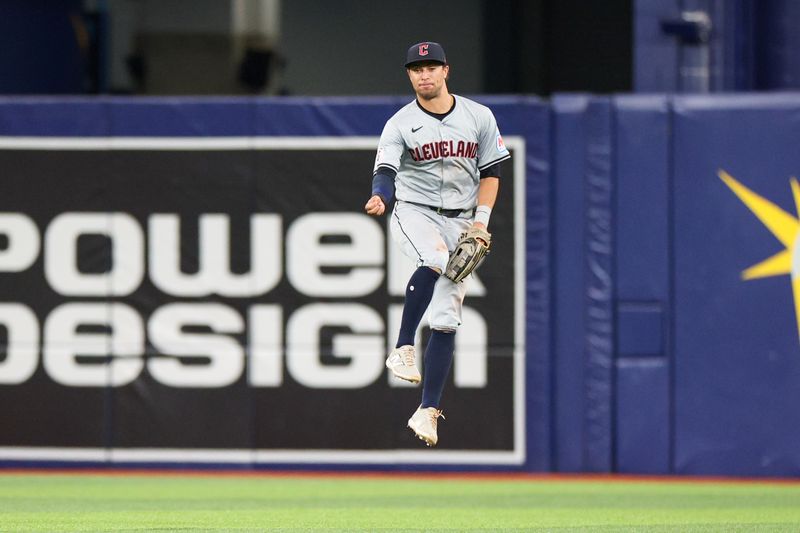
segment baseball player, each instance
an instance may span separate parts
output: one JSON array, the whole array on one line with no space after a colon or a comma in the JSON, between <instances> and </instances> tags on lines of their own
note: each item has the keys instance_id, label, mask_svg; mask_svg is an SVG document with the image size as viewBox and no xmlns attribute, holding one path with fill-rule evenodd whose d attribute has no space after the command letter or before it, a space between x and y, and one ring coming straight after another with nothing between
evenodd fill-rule
<instances>
[{"instance_id":1,"label":"baseball player","mask_svg":"<svg viewBox=\"0 0 800 533\"><path fill-rule=\"evenodd\" d=\"M443 414L439 407L443 389L452 363L456 332L461 323L462 305L468 280L456 283L444 275L452 252L465 232L478 232L481 241L489 241L488 225L499 187L500 163L511 157L504 145L492 113L487 107L448 91L447 82L450 68L441 44L433 42L422 42L409 47L404 65L417 98L387 120L380 139L373 174L372 194L364 209L370 215L381 216L394 196L398 199L391 214L390 229L393 240L418 265L407 284L400 329L395 349L390 352L386 365L395 377L414 383L422 382L422 401L407 424L430 447L438 442L437 419ZM430 338L425 350L422 377L415 361L415 334L422 317L429 307Z\"/></svg>"}]
</instances>

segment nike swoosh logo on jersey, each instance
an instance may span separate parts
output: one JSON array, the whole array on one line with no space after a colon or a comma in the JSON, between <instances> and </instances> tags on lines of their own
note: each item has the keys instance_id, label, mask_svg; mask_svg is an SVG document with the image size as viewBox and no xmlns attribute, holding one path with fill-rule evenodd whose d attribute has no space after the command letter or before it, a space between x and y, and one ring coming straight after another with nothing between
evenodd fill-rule
<instances>
[{"instance_id":1,"label":"nike swoosh logo on jersey","mask_svg":"<svg viewBox=\"0 0 800 533\"><path fill-rule=\"evenodd\" d=\"M411 132L414 133L420 130L424 126L420 126L416 128L413 128L412 126Z\"/></svg>"}]
</instances>

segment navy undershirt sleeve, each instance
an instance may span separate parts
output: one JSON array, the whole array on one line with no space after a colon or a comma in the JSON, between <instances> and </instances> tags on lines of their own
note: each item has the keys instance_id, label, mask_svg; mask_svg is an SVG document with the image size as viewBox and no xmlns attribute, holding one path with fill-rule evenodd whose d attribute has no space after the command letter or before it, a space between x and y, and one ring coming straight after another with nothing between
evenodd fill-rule
<instances>
[{"instance_id":1,"label":"navy undershirt sleeve","mask_svg":"<svg viewBox=\"0 0 800 533\"><path fill-rule=\"evenodd\" d=\"M393 199L395 190L394 179L396 175L396 171L386 167L379 167L373 178L372 187L372 195L378 195L386 205Z\"/></svg>"},{"instance_id":2,"label":"navy undershirt sleeve","mask_svg":"<svg viewBox=\"0 0 800 533\"><path fill-rule=\"evenodd\" d=\"M498 162L480 171L480 178L493 177L501 178L500 177L501 168L501 164L502 163Z\"/></svg>"}]
</instances>

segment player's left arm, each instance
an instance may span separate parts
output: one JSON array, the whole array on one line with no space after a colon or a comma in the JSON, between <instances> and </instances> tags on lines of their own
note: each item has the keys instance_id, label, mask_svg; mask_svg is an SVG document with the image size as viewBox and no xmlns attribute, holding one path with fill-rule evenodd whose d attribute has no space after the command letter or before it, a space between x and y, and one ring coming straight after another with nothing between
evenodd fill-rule
<instances>
[{"instance_id":1,"label":"player's left arm","mask_svg":"<svg viewBox=\"0 0 800 533\"><path fill-rule=\"evenodd\" d=\"M505 146L494 116L489 109L484 107L478 117L479 138L478 143L478 169L480 176L476 212L473 225L485 231L487 230L490 216L498 194L501 165L502 162L510 158L510 153Z\"/></svg>"},{"instance_id":2,"label":"player's left arm","mask_svg":"<svg viewBox=\"0 0 800 533\"><path fill-rule=\"evenodd\" d=\"M498 174L498 175L482 174L479 184L477 198L478 204L471 228L461 235L451 255L444 273L445 277L456 283L460 282L473 272L473 270L479 266L489 250L491 242L491 235L487 229L490 214L496 200L499 188L499 172L492 172L498 167L492 167L486 171Z\"/></svg>"},{"instance_id":3,"label":"player's left arm","mask_svg":"<svg viewBox=\"0 0 800 533\"><path fill-rule=\"evenodd\" d=\"M476 219L473 223L473 225L485 230L487 229L488 221L484 222L477 216L480 211L481 206L488 207L489 213L493 209L496 201L499 189L499 177L493 176L488 176L480 179L477 198L478 209L476 209Z\"/></svg>"}]
</instances>

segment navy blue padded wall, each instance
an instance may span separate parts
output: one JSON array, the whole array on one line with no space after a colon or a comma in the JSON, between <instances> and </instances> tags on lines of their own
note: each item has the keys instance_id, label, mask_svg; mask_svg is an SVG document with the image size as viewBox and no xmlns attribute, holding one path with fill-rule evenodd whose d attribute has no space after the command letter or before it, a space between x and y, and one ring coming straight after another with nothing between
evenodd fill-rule
<instances>
[{"instance_id":1,"label":"navy blue padded wall","mask_svg":"<svg viewBox=\"0 0 800 533\"><path fill-rule=\"evenodd\" d=\"M613 468L613 407L614 313L613 304L614 294L613 249L615 216L613 202L614 189L613 130L613 105L609 98L595 98L588 104L586 162L584 181L586 203L585 221L586 231L583 245L586 251L584 298L586 318L586 329L584 333L586 374L584 384L585 403L584 420L586 435L585 470L592 472L610 472Z\"/></svg>"},{"instance_id":2,"label":"navy blue padded wall","mask_svg":"<svg viewBox=\"0 0 800 533\"><path fill-rule=\"evenodd\" d=\"M583 391L584 375L584 347L585 313L583 304L585 251L583 246L585 230L583 222L585 210L585 197L583 184L585 168L586 114L590 97L585 95L557 95L552 99L553 117L553 200L553 222L552 331L554 392L553 397L553 438L554 444L553 469L562 472L578 472L584 469L584 447L585 441L583 415L585 404Z\"/></svg>"},{"instance_id":3,"label":"navy blue padded wall","mask_svg":"<svg viewBox=\"0 0 800 533\"><path fill-rule=\"evenodd\" d=\"M554 123L553 134L553 227L553 260L556 266L552 283L554 323L552 351L553 355L554 469L564 472L584 471L607 472L612 471L613 373L613 250L611 245L613 237L612 183L613 169L611 133L612 123L612 107L610 98L582 95L558 95L553 100Z\"/></svg>"},{"instance_id":4,"label":"navy blue padded wall","mask_svg":"<svg viewBox=\"0 0 800 533\"><path fill-rule=\"evenodd\" d=\"M670 171L670 118L667 98L663 96L622 96L615 100L616 187L615 206L615 291L617 326L616 331L615 461L616 471L628 473L668 473L670 468L670 364L669 341L670 295L669 271Z\"/></svg>"},{"instance_id":5,"label":"navy blue padded wall","mask_svg":"<svg viewBox=\"0 0 800 533\"><path fill-rule=\"evenodd\" d=\"M800 134L800 94L768 94L676 98L674 110L674 182L675 434L675 472L690 474L765 475L800 475L800 346L792 281L796 271L798 215L791 184L800 167L800 153L796 147ZM743 280L742 272L773 257L754 279ZM743 200L760 198L757 217ZM734 180L723 183L720 170ZM744 188L734 192L736 182Z\"/></svg>"}]
</instances>

